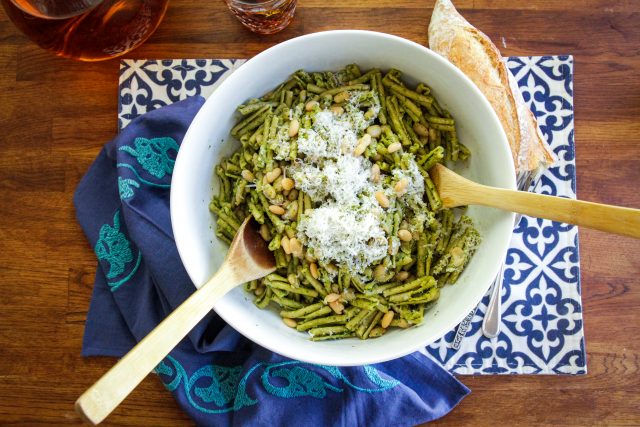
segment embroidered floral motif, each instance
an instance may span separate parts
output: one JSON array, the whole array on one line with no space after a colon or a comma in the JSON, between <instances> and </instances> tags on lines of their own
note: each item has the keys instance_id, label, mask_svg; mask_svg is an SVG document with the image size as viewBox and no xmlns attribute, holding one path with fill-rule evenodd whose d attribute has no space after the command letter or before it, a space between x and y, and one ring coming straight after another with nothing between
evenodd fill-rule
<instances>
[{"instance_id":1,"label":"embroidered floral motif","mask_svg":"<svg viewBox=\"0 0 640 427\"><path fill-rule=\"evenodd\" d=\"M132 187L140 188L140 184L136 181L132 179L126 178L118 177L118 183L119 193L121 200L125 200L130 198L134 196L134 191Z\"/></svg>"},{"instance_id":2,"label":"embroidered floral motif","mask_svg":"<svg viewBox=\"0 0 640 427\"><path fill-rule=\"evenodd\" d=\"M345 390L337 385L341 383L357 391L368 393L382 392L391 389L401 383L396 380L383 378L379 371L370 365L362 367L368 381L375 385L367 384L356 385L342 374L340 368L327 366L309 364L297 361L289 361L271 364L257 363L243 374L243 366L226 367L215 365L205 365L189 377L183 366L173 356L169 356L154 369L169 391L175 391L182 384L185 395L190 404L199 411L207 413L222 413L236 411L248 406L258 404L258 400L251 398L247 393L247 383L256 370L262 369L261 383L265 391L274 396L282 398L311 397L322 399L328 396L327 391L340 393ZM196 386L204 382L208 385Z\"/></svg>"},{"instance_id":3,"label":"embroidered floral motif","mask_svg":"<svg viewBox=\"0 0 640 427\"><path fill-rule=\"evenodd\" d=\"M207 378L211 380L211 384L207 387L195 387L195 394L208 404L212 402L219 406L224 406L232 402L237 392L238 385L242 371L242 366L228 367L209 365L198 370L194 375L195 378Z\"/></svg>"},{"instance_id":4,"label":"embroidered floral motif","mask_svg":"<svg viewBox=\"0 0 640 427\"><path fill-rule=\"evenodd\" d=\"M154 187L165 189L169 189L171 184L166 184L149 181L142 178L134 166L126 163L118 163L116 166L119 168L127 169L133 173L137 179L139 183L141 183L149 186Z\"/></svg>"},{"instance_id":5,"label":"embroidered floral motif","mask_svg":"<svg viewBox=\"0 0 640 427\"><path fill-rule=\"evenodd\" d=\"M268 367L262 376L262 384L269 393L279 397L290 398L304 396L311 396L317 398L324 398L326 395L326 384L319 375L310 370L298 366L291 368L283 368L277 369L271 372ZM286 385L280 387L272 384L269 379L269 374L277 378L281 378L286 381Z\"/></svg>"},{"instance_id":6,"label":"embroidered floral motif","mask_svg":"<svg viewBox=\"0 0 640 427\"><path fill-rule=\"evenodd\" d=\"M142 168L157 178L162 178L167 174L172 174L175 161L169 154L171 150L177 153L179 146L173 138L167 137L147 139L148 138L139 137L134 140L135 149L129 146L123 146L118 149L134 156Z\"/></svg>"},{"instance_id":7,"label":"embroidered floral motif","mask_svg":"<svg viewBox=\"0 0 640 427\"><path fill-rule=\"evenodd\" d=\"M106 261L108 264L108 270L106 273L106 279L118 279L106 282L112 292L116 291L120 286L128 281L134 276L141 264L142 256L139 250L135 264L130 264L134 259L134 251L129 241L126 236L120 229L120 212L118 209L114 215L113 226L105 224L100 228L99 237L94 249L97 256L100 261Z\"/></svg>"},{"instance_id":8,"label":"embroidered floral motif","mask_svg":"<svg viewBox=\"0 0 640 427\"><path fill-rule=\"evenodd\" d=\"M95 247L95 252L99 260L105 261L109 263L109 270L106 275L107 279L112 279L118 276L124 272L125 265L133 260L133 254L129 242L125 236L120 230L120 226L119 211L116 211L113 221L113 227L104 223L99 232L99 238Z\"/></svg>"}]
</instances>

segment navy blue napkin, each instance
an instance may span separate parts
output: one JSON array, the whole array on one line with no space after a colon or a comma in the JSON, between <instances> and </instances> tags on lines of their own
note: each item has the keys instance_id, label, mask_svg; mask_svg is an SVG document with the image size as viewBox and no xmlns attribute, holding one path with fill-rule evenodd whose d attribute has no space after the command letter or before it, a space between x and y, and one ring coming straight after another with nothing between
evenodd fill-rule
<instances>
[{"instance_id":1,"label":"navy blue napkin","mask_svg":"<svg viewBox=\"0 0 640 427\"><path fill-rule=\"evenodd\" d=\"M252 343L226 324L212 311L157 367L155 372L183 409L199 425L228 425L365 426L413 425L436 419L446 414L470 391L439 365L421 353L414 353L401 359L373 365L347 368L315 365L285 358ZM84 356L122 356L195 290L181 263L173 238L169 212L170 182L177 151L188 126L204 101L201 97L194 97L148 113L136 119L105 146L78 186L74 200L78 219L99 261L91 303L87 318L82 352Z\"/></svg>"}]
</instances>

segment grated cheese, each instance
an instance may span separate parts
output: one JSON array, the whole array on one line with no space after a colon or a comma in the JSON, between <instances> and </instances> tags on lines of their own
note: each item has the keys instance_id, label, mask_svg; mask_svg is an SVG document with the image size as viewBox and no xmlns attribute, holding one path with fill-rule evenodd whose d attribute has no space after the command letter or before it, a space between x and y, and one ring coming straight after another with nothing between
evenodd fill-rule
<instances>
[{"instance_id":1,"label":"grated cheese","mask_svg":"<svg viewBox=\"0 0 640 427\"><path fill-rule=\"evenodd\" d=\"M393 252L397 252L399 245L396 237L388 238L385 229L385 213L374 197L375 191L384 191L391 199L396 197L391 186L382 178L377 184L371 181L372 164L366 157L353 155L358 139L373 122L380 109L378 98L370 92L353 92L349 102L344 104L344 114L337 115L328 110L315 111L311 128L300 128L297 137L298 157L286 171L294 180L298 189L306 193L319 206L302 215L298 228L298 239L305 244L322 263L333 263L359 275L368 267L382 260L389 252L389 243L393 246ZM408 182L407 191L399 198L416 207L423 207L424 182L412 154L405 154L402 159L402 168L393 171L393 182L405 177ZM356 106L364 100L371 102L374 115L370 119Z\"/></svg>"},{"instance_id":2,"label":"grated cheese","mask_svg":"<svg viewBox=\"0 0 640 427\"><path fill-rule=\"evenodd\" d=\"M325 160L321 166L297 162L290 168L290 172L299 189L308 194L314 202L322 202L328 195L340 205L357 207L367 200L366 193L372 191L375 187L370 180L371 163L366 159L349 155L344 155L335 160Z\"/></svg>"},{"instance_id":3,"label":"grated cheese","mask_svg":"<svg viewBox=\"0 0 640 427\"><path fill-rule=\"evenodd\" d=\"M387 253L387 241L384 230L380 227L378 215L370 212L356 212L351 209L333 202L313 210L310 215L303 217L298 227L298 231L303 237L309 247L314 248L314 255L324 263L334 261L353 272L360 273L368 266L384 257Z\"/></svg>"}]
</instances>

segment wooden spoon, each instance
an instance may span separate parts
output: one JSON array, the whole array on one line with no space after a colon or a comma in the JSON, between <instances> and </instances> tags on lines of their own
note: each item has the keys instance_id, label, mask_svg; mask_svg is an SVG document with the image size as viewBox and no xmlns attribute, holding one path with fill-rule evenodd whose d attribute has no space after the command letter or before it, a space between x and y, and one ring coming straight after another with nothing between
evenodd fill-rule
<instances>
[{"instance_id":1,"label":"wooden spoon","mask_svg":"<svg viewBox=\"0 0 640 427\"><path fill-rule=\"evenodd\" d=\"M493 207L534 217L543 218L586 227L617 234L640 238L640 210L636 209L601 204L570 199L491 187L479 184L466 179L450 170L443 165L437 164L429 172L445 207L449 208L467 205L479 205Z\"/></svg>"},{"instance_id":2,"label":"wooden spoon","mask_svg":"<svg viewBox=\"0 0 640 427\"><path fill-rule=\"evenodd\" d=\"M208 282L195 292L153 330L92 386L79 397L75 404L76 411L94 425L104 420L214 306L225 294L240 284L263 277L275 270L275 260L266 243L256 230L255 222L247 218L242 224L232 242L225 260L219 269Z\"/></svg>"}]
</instances>

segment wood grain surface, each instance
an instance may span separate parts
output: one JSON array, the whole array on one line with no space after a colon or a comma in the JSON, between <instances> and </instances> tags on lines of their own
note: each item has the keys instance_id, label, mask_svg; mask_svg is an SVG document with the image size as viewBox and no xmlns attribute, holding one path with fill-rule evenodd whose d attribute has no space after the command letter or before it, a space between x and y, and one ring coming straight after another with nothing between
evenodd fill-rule
<instances>
[{"instance_id":1,"label":"wood grain surface","mask_svg":"<svg viewBox=\"0 0 640 427\"><path fill-rule=\"evenodd\" d=\"M118 61L80 63L54 57L27 41L0 10L0 306L0 424L38 425L80 424L80 419L73 411L73 401L115 362L113 358L80 358L84 318L88 308L96 260L75 219L71 194L103 144L116 133ZM579 0L568 2L548 0L460 0L455 3L464 15L497 42L504 55L573 54L575 58L575 128L578 196L585 200L640 208L640 4L637 0ZM589 374L581 377L553 376L484 376L460 378L474 391L452 413L435 423L451 425L640 425L639 371L640 361L640 241L582 229L580 239L585 327ZM432 0L301 0L292 26L272 37L257 36L244 29L219 1L173 0L162 24L146 44L126 56L133 58L247 58L281 41L306 33L334 29L369 29L395 34L426 45L427 27L433 4ZM156 378L149 378L114 412L104 425L187 425L191 423Z\"/></svg>"}]
</instances>

